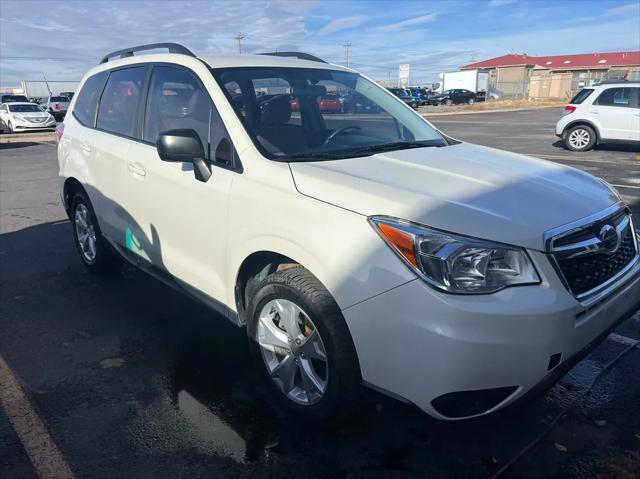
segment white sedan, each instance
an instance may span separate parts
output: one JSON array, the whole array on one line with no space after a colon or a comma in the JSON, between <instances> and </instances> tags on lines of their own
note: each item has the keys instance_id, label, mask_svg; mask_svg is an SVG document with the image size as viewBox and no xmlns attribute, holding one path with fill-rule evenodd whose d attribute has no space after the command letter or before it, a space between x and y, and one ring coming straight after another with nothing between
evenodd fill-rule
<instances>
[{"instance_id":1,"label":"white sedan","mask_svg":"<svg viewBox=\"0 0 640 479\"><path fill-rule=\"evenodd\" d=\"M56 125L56 121L54 117L45 111L39 106L32 103L17 102L15 103L4 103L0 105L0 119L5 126L13 133L24 131L54 129Z\"/></svg>"}]
</instances>

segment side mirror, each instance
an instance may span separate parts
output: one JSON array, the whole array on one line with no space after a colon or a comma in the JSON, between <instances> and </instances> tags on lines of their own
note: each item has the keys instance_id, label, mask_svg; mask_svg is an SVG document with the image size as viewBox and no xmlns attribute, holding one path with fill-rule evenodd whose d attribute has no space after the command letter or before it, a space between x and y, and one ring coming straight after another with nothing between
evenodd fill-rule
<instances>
[{"instance_id":1,"label":"side mirror","mask_svg":"<svg viewBox=\"0 0 640 479\"><path fill-rule=\"evenodd\" d=\"M205 160L204 148L197 132L192 129L176 129L160 133L156 145L159 156L161 160L169 162L193 162L195 177L200 181L206 182L211 175L211 171L210 167Z\"/></svg>"}]
</instances>

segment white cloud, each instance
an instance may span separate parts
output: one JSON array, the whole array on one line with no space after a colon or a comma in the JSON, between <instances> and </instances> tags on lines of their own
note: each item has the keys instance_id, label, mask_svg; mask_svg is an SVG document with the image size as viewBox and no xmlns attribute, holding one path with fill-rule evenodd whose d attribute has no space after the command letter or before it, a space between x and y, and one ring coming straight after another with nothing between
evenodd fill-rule
<instances>
[{"instance_id":1,"label":"white cloud","mask_svg":"<svg viewBox=\"0 0 640 479\"><path fill-rule=\"evenodd\" d=\"M495 8L515 3L518 0L490 0L488 4L489 8Z\"/></svg>"},{"instance_id":2,"label":"white cloud","mask_svg":"<svg viewBox=\"0 0 640 479\"><path fill-rule=\"evenodd\" d=\"M636 15L640 14L640 3L633 3L631 4L623 5L606 10L606 14L609 15L636 14Z\"/></svg>"},{"instance_id":3,"label":"white cloud","mask_svg":"<svg viewBox=\"0 0 640 479\"><path fill-rule=\"evenodd\" d=\"M336 19L330 22L321 29L320 29L318 33L323 36L340 31L357 27L367 21L370 18L367 16L357 15L359 16L353 16L341 18Z\"/></svg>"},{"instance_id":4,"label":"white cloud","mask_svg":"<svg viewBox=\"0 0 640 479\"><path fill-rule=\"evenodd\" d=\"M406 20L391 24L372 28L371 31L380 31L385 32L398 31L410 26L420 25L430 23L436 20L438 16L437 12L428 14Z\"/></svg>"}]
</instances>

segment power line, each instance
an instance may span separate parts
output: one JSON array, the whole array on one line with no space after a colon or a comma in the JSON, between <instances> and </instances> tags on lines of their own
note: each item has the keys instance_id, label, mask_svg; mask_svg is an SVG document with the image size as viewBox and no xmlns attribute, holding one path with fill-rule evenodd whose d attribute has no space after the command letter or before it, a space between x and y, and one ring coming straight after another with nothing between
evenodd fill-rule
<instances>
[{"instance_id":1,"label":"power line","mask_svg":"<svg viewBox=\"0 0 640 479\"><path fill-rule=\"evenodd\" d=\"M237 35L233 37L238 43L238 52L241 56L242 52L241 42L245 37L246 39L246 35L241 33L238 33Z\"/></svg>"}]
</instances>

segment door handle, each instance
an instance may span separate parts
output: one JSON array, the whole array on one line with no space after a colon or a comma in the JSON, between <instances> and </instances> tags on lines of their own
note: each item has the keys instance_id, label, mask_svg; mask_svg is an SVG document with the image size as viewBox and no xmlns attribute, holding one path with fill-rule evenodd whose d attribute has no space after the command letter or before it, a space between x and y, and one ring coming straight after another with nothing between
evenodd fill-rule
<instances>
[{"instance_id":1,"label":"door handle","mask_svg":"<svg viewBox=\"0 0 640 479\"><path fill-rule=\"evenodd\" d=\"M146 175L146 171L143 166L138 163L129 163L128 165L128 169L131 174L138 176L145 177Z\"/></svg>"},{"instance_id":2,"label":"door handle","mask_svg":"<svg viewBox=\"0 0 640 479\"><path fill-rule=\"evenodd\" d=\"M82 141L80 144L81 149L86 152L89 153L92 151L91 146L88 142Z\"/></svg>"},{"instance_id":3,"label":"door handle","mask_svg":"<svg viewBox=\"0 0 640 479\"><path fill-rule=\"evenodd\" d=\"M590 110L590 113L593 114L597 115L598 113L598 111L596 110Z\"/></svg>"}]
</instances>

